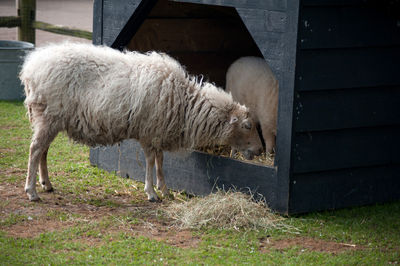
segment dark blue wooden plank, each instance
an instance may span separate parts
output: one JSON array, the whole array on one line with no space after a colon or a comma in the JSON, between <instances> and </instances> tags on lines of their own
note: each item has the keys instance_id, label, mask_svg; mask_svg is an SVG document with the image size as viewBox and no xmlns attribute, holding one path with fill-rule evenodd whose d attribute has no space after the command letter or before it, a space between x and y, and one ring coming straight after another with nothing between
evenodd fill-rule
<instances>
[{"instance_id":1,"label":"dark blue wooden plank","mask_svg":"<svg viewBox=\"0 0 400 266\"><path fill-rule=\"evenodd\" d=\"M378 165L385 165L393 163L400 163L400 156L397 155L400 148L400 125L395 126L349 129L343 130L296 133L294 138L293 163L293 171L297 173L314 172L359 167L364 167Z\"/></svg>"},{"instance_id":2,"label":"dark blue wooden plank","mask_svg":"<svg viewBox=\"0 0 400 266\"><path fill-rule=\"evenodd\" d=\"M235 9L232 7L198 4L194 4L185 2L179 2L166 0L158 1L149 14L148 18L211 18L232 18L232 11L235 12Z\"/></svg>"},{"instance_id":3,"label":"dark blue wooden plank","mask_svg":"<svg viewBox=\"0 0 400 266\"><path fill-rule=\"evenodd\" d=\"M397 200L400 200L400 180L399 176L400 170L400 165L389 165L387 166L347 169L343 170L324 172L301 174L295 174L290 183L291 188L289 213L300 213L357 206L380 203Z\"/></svg>"},{"instance_id":4,"label":"dark blue wooden plank","mask_svg":"<svg viewBox=\"0 0 400 266\"><path fill-rule=\"evenodd\" d=\"M92 43L98 45L102 44L103 34L103 0L95 0L93 6L93 32Z\"/></svg>"},{"instance_id":5,"label":"dark blue wooden plank","mask_svg":"<svg viewBox=\"0 0 400 266\"><path fill-rule=\"evenodd\" d=\"M295 132L326 130L352 128L393 125L400 124L400 86L396 87L379 87L350 89L300 92L297 93L295 104Z\"/></svg>"},{"instance_id":6,"label":"dark blue wooden plank","mask_svg":"<svg viewBox=\"0 0 400 266\"><path fill-rule=\"evenodd\" d=\"M294 63L290 60L285 60L291 56L287 49L291 44L286 42L286 37L294 33L288 28L287 13L283 12L278 12L263 10L253 9L237 8L237 11L246 27L253 39L279 81L282 83L284 79L290 63Z\"/></svg>"},{"instance_id":7,"label":"dark blue wooden plank","mask_svg":"<svg viewBox=\"0 0 400 266\"><path fill-rule=\"evenodd\" d=\"M91 165L96 166L99 164L99 151L98 147L94 147L96 148L90 148L89 160Z\"/></svg>"},{"instance_id":8,"label":"dark blue wooden plank","mask_svg":"<svg viewBox=\"0 0 400 266\"><path fill-rule=\"evenodd\" d=\"M301 4L303 5L301 6L312 7L310 6L317 7L324 6L331 7L344 6L342 7L355 6L360 6L373 5L375 6L380 5L383 3L389 3L393 5L394 6L398 5L399 1L383 0L323 0L325 1L317 0L302 0Z\"/></svg>"},{"instance_id":9,"label":"dark blue wooden plank","mask_svg":"<svg viewBox=\"0 0 400 266\"><path fill-rule=\"evenodd\" d=\"M399 18L392 16L380 8L366 6L366 7L351 6L347 7L321 7L303 8L299 26L299 43L301 49L334 48L357 47L386 46L400 45L400 28L398 25ZM384 1L382 6L385 6Z\"/></svg>"},{"instance_id":10,"label":"dark blue wooden plank","mask_svg":"<svg viewBox=\"0 0 400 266\"><path fill-rule=\"evenodd\" d=\"M91 148L90 153L90 161L92 165L95 165L101 168L110 172L114 171L118 171L119 153L119 145L116 145L112 146L101 146L93 148Z\"/></svg>"},{"instance_id":11,"label":"dark blue wooden plank","mask_svg":"<svg viewBox=\"0 0 400 266\"><path fill-rule=\"evenodd\" d=\"M391 86L400 85L400 75L398 62L400 62L400 46L396 47L353 48L351 49L333 49L311 50L303 50L298 52L297 67L296 89L301 91L366 87Z\"/></svg>"},{"instance_id":12,"label":"dark blue wooden plank","mask_svg":"<svg viewBox=\"0 0 400 266\"><path fill-rule=\"evenodd\" d=\"M281 62L278 64L276 64L276 70L283 70L283 62L282 58L285 52L285 44L284 42L285 34L274 32L252 32L251 35L258 44L260 50L265 58Z\"/></svg>"},{"instance_id":13,"label":"dark blue wooden plank","mask_svg":"<svg viewBox=\"0 0 400 266\"><path fill-rule=\"evenodd\" d=\"M254 9L237 8L237 11L251 36L254 40L264 57L268 62L272 70L277 76L278 80L280 81L284 80L283 73L287 71L287 66L285 63L285 58L290 57L290 54L286 47L291 45L285 42L285 38L293 33L288 30L287 13L281 12L275 12L278 16L273 16L274 19L269 20L268 17L269 11Z\"/></svg>"},{"instance_id":14,"label":"dark blue wooden plank","mask_svg":"<svg viewBox=\"0 0 400 266\"><path fill-rule=\"evenodd\" d=\"M138 6L141 1L139 0L103 0L103 45L111 46Z\"/></svg>"},{"instance_id":15,"label":"dark blue wooden plank","mask_svg":"<svg viewBox=\"0 0 400 266\"><path fill-rule=\"evenodd\" d=\"M259 9L270 10L283 11L287 9L287 0L174 0L172 1L183 2L202 4L214 5L229 6L238 8Z\"/></svg>"},{"instance_id":16,"label":"dark blue wooden plank","mask_svg":"<svg viewBox=\"0 0 400 266\"><path fill-rule=\"evenodd\" d=\"M236 9L244 21L250 33L267 32L287 32L287 16L286 11L274 11L258 9L236 8Z\"/></svg>"}]
</instances>

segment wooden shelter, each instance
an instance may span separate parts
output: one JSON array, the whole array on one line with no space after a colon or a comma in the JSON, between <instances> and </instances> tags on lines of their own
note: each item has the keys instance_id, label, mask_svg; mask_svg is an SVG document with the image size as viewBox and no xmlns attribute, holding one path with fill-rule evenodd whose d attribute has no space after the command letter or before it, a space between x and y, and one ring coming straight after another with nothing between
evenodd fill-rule
<instances>
[{"instance_id":1,"label":"wooden shelter","mask_svg":"<svg viewBox=\"0 0 400 266\"><path fill-rule=\"evenodd\" d=\"M271 167L252 164L197 152L186 155L166 154L164 163L167 185L172 188L202 195L209 193L217 186L222 187L250 188L254 192L262 194L267 200L271 208L281 213L289 214L383 202L400 199L400 132L400 16L399 1L343 0L316 1L312 0L191 0L171 1L163 0L95 0L93 42L117 48L143 51L156 50L166 52L179 60L191 74L200 74L223 88L227 68L236 58L249 55L264 56L280 82L277 141L275 164ZM144 180L144 156L138 144L133 141L125 141L113 147L99 147L91 150L90 159L93 164L110 171L117 171L121 176Z\"/></svg>"}]
</instances>

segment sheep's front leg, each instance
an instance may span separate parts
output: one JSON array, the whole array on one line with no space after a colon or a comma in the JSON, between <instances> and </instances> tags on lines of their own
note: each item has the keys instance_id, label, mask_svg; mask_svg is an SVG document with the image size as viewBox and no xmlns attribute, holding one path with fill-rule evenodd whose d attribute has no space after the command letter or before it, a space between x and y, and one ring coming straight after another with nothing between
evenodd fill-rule
<instances>
[{"instance_id":1,"label":"sheep's front leg","mask_svg":"<svg viewBox=\"0 0 400 266\"><path fill-rule=\"evenodd\" d=\"M163 152L161 151L157 151L155 160L156 166L157 187L162 193L163 198L167 197L171 197L171 196L166 185L162 168L163 162Z\"/></svg>"},{"instance_id":2,"label":"sheep's front leg","mask_svg":"<svg viewBox=\"0 0 400 266\"><path fill-rule=\"evenodd\" d=\"M153 171L155 159L155 154L156 154L154 150L147 148L143 148L144 150L146 162L145 186L144 190L147 195L150 202L154 202L159 201L159 199L153 187Z\"/></svg>"}]
</instances>

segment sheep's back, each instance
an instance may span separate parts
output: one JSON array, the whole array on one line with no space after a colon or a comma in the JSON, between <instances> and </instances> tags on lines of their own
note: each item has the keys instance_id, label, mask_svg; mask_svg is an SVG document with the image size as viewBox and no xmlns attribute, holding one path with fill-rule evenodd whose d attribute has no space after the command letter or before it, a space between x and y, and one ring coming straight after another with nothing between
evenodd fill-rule
<instances>
[{"instance_id":1,"label":"sheep's back","mask_svg":"<svg viewBox=\"0 0 400 266\"><path fill-rule=\"evenodd\" d=\"M255 120L260 122L264 121L264 123L275 124L278 101L278 82L264 59L255 57L243 57L233 63L228 70L226 78L226 90L231 92L234 100L249 107L251 113Z\"/></svg>"},{"instance_id":2,"label":"sheep's back","mask_svg":"<svg viewBox=\"0 0 400 266\"><path fill-rule=\"evenodd\" d=\"M182 108L182 84L185 80L185 71L171 58L155 53L146 55L137 53L122 53L109 48L75 44L66 44L39 49L28 56L21 72L21 80L25 83L26 91L26 105L39 104L46 106L45 113L46 117L57 123L61 129L66 130L69 136L76 141L89 145L112 144L127 138L135 138L161 145L168 143L168 139L177 132L180 121L179 112Z\"/></svg>"}]
</instances>

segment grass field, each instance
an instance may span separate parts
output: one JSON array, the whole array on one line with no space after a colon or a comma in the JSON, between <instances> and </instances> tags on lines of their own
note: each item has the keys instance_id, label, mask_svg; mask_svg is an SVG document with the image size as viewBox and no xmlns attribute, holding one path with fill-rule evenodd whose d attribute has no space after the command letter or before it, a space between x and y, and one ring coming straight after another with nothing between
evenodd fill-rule
<instances>
[{"instance_id":1,"label":"grass field","mask_svg":"<svg viewBox=\"0 0 400 266\"><path fill-rule=\"evenodd\" d=\"M0 102L0 265L13 265L36 264L44 265L75 264L207 264L211 265L232 264L238 265L247 264L255 265L284 264L307 265L313 264L378 265L400 264L400 202L394 203L310 214L294 217L285 218L280 222L298 229L291 232L282 229L258 230L226 230L206 228L195 230L177 229L163 211L171 203L190 200L176 193L175 200L165 200L161 203L148 203L143 190L143 184L122 178L91 166L88 159L89 148L71 143L62 133L56 138L49 151L48 162L50 179L55 189L55 193L45 193L38 187L41 202L29 202L23 191L31 132L24 107L21 102Z\"/></svg>"}]
</instances>

